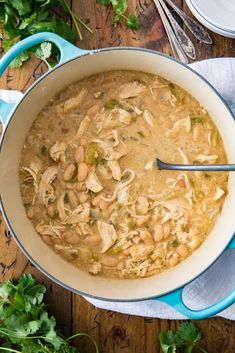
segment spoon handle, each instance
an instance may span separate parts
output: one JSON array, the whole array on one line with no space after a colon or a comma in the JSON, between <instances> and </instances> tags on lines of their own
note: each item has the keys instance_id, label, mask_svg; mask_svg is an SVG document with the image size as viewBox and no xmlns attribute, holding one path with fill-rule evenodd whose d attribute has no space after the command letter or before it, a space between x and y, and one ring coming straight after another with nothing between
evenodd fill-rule
<instances>
[{"instance_id":1,"label":"spoon handle","mask_svg":"<svg viewBox=\"0 0 235 353\"><path fill-rule=\"evenodd\" d=\"M235 164L222 164L202 165L180 164L176 164L166 163L157 158L156 163L159 170L169 170L188 171L203 171L208 172L231 171L235 171Z\"/></svg>"},{"instance_id":2,"label":"spoon handle","mask_svg":"<svg viewBox=\"0 0 235 353\"><path fill-rule=\"evenodd\" d=\"M196 59L196 53L194 45L191 40L187 35L184 30L183 30L175 19L172 15L165 3L164 0L159 0L166 15L170 21L176 36L178 40L186 55L193 60Z\"/></svg>"},{"instance_id":3,"label":"spoon handle","mask_svg":"<svg viewBox=\"0 0 235 353\"><path fill-rule=\"evenodd\" d=\"M189 62L186 55L185 54L176 37L166 16L163 10L159 1L160 0L153 0L156 7L162 20L163 24L167 34L172 50L174 56L180 60L182 62L186 64Z\"/></svg>"},{"instance_id":4,"label":"spoon handle","mask_svg":"<svg viewBox=\"0 0 235 353\"><path fill-rule=\"evenodd\" d=\"M172 0L165 0L175 11L180 17L191 32L199 41L204 43L207 44L212 44L213 42L209 34L204 28L204 27L190 17L182 11L179 7L174 4Z\"/></svg>"}]
</instances>

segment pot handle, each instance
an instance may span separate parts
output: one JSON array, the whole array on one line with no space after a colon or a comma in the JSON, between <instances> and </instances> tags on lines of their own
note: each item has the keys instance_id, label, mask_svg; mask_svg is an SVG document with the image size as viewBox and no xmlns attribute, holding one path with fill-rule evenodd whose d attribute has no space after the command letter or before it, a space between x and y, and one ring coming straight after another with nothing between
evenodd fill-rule
<instances>
[{"instance_id":1,"label":"pot handle","mask_svg":"<svg viewBox=\"0 0 235 353\"><path fill-rule=\"evenodd\" d=\"M182 287L172 292L167 294L156 298L156 299L165 303L171 306L177 311L185 316L190 319L198 320L210 317L222 311L231 305L235 302L235 289L228 295L220 301L206 308L199 310L195 310L191 309L184 304L182 296L184 287ZM235 249L235 235L232 240L225 251L231 249Z\"/></svg>"},{"instance_id":2,"label":"pot handle","mask_svg":"<svg viewBox=\"0 0 235 353\"><path fill-rule=\"evenodd\" d=\"M4 72L13 59L21 53L31 47L42 42L47 41L54 43L58 47L60 51L60 58L59 63L64 62L76 56L80 56L89 53L89 51L78 48L67 41L61 37L53 33L47 32L43 32L36 34L26 38L16 44L4 55L0 61L0 78ZM4 127L7 122L9 117L16 104L6 103L0 100L0 118L2 121Z\"/></svg>"}]
</instances>

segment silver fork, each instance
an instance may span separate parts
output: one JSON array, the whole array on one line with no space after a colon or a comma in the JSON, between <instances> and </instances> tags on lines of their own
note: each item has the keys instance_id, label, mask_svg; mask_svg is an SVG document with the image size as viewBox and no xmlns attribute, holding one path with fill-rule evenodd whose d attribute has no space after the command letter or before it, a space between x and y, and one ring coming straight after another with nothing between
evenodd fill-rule
<instances>
[{"instance_id":1,"label":"silver fork","mask_svg":"<svg viewBox=\"0 0 235 353\"><path fill-rule=\"evenodd\" d=\"M189 62L186 55L185 54L173 31L171 26L165 14L159 1L160 0L153 0L161 18L168 37L172 50L174 56L180 60L182 62L186 64Z\"/></svg>"},{"instance_id":2,"label":"silver fork","mask_svg":"<svg viewBox=\"0 0 235 353\"><path fill-rule=\"evenodd\" d=\"M212 44L213 42L209 34L204 28L203 26L202 26L197 22L189 16L182 11L178 6L174 4L172 0L163 0L168 3L171 7L179 16L183 21L184 23L195 37L201 42L205 43L206 44Z\"/></svg>"}]
</instances>

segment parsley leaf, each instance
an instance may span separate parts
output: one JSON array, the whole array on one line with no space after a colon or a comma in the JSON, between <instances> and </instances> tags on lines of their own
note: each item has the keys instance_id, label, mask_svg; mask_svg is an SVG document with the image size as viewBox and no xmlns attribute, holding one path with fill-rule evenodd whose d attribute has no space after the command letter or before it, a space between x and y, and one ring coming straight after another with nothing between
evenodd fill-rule
<instances>
[{"instance_id":1,"label":"parsley leaf","mask_svg":"<svg viewBox=\"0 0 235 353\"><path fill-rule=\"evenodd\" d=\"M137 16L131 15L130 14L127 18L126 23L127 21L127 26L130 28L134 30L138 30L140 29L140 25L136 17Z\"/></svg>"},{"instance_id":2,"label":"parsley leaf","mask_svg":"<svg viewBox=\"0 0 235 353\"><path fill-rule=\"evenodd\" d=\"M24 62L28 60L30 56L27 51L20 53L12 62L11 62L9 66L12 68L17 68L21 67Z\"/></svg>"},{"instance_id":3,"label":"parsley leaf","mask_svg":"<svg viewBox=\"0 0 235 353\"><path fill-rule=\"evenodd\" d=\"M11 0L10 3L13 8L16 9L19 15L22 16L27 14L30 13L32 4L32 1L30 0L20 0L22 1L15 0Z\"/></svg>"},{"instance_id":4,"label":"parsley leaf","mask_svg":"<svg viewBox=\"0 0 235 353\"><path fill-rule=\"evenodd\" d=\"M98 0L96 1L102 5L107 6L111 5L113 7L114 11L114 25L116 25L120 22L122 18L126 20L125 21L127 26L128 27L133 30L138 30L140 27L140 25L135 15L129 15L128 18L125 14L128 8L128 5L127 0Z\"/></svg>"},{"instance_id":5,"label":"parsley leaf","mask_svg":"<svg viewBox=\"0 0 235 353\"><path fill-rule=\"evenodd\" d=\"M41 43L39 48L37 48L35 52L35 56L40 59L47 64L48 67L51 67L51 64L46 60L51 56L52 44L48 42L44 42L42 43Z\"/></svg>"},{"instance_id":6,"label":"parsley leaf","mask_svg":"<svg viewBox=\"0 0 235 353\"><path fill-rule=\"evenodd\" d=\"M188 322L183 322L180 326L178 331L173 330L160 332L158 336L161 346L163 353L176 353L178 348L184 348L184 353L192 353L195 348L199 348L202 352L207 353L199 344L199 342L202 338L202 334L198 327L192 323Z\"/></svg>"},{"instance_id":7,"label":"parsley leaf","mask_svg":"<svg viewBox=\"0 0 235 353\"><path fill-rule=\"evenodd\" d=\"M0 337L3 341L0 348L1 353L6 351L24 353L75 353L79 352L69 344L70 338L64 339L56 330L56 321L54 317L50 317L45 309L44 296L46 289L44 285L37 283L31 274L23 274L16 284L12 280L0 284ZM79 333L73 336L88 336L94 344L96 353L98 353L98 348L96 343L92 337L85 333Z\"/></svg>"},{"instance_id":8,"label":"parsley leaf","mask_svg":"<svg viewBox=\"0 0 235 353\"><path fill-rule=\"evenodd\" d=\"M10 49L16 42L29 36L43 31L48 31L56 33L72 43L75 43L78 38L82 40L82 35L80 30L80 26L84 27L87 31L92 32L91 28L71 10L66 0L4 0L0 0L0 24L3 30L2 44L4 52ZM38 45L33 48L28 50L21 54L11 63L11 67L19 67L33 55L35 55L46 63L50 67L48 60L49 45L47 45L47 50ZM71 28L67 20L64 20L58 15L59 11L54 11L55 7L57 9L61 9L71 17L75 29ZM51 49L50 51L50 55L57 51Z\"/></svg>"}]
</instances>

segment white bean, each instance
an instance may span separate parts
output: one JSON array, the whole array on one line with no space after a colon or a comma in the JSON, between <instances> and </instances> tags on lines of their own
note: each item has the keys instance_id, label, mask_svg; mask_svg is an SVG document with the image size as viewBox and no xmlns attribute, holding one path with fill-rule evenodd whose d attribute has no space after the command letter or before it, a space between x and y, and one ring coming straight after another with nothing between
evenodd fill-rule
<instances>
[{"instance_id":1,"label":"white bean","mask_svg":"<svg viewBox=\"0 0 235 353\"><path fill-rule=\"evenodd\" d=\"M169 222L168 222L164 224L163 227L164 238L168 238L170 234L171 230Z\"/></svg>"},{"instance_id":2,"label":"white bean","mask_svg":"<svg viewBox=\"0 0 235 353\"><path fill-rule=\"evenodd\" d=\"M79 164L78 167L78 174L77 178L79 182L81 182L85 181L86 177L87 179L88 171L88 167L86 163L83 162Z\"/></svg>"},{"instance_id":3,"label":"white bean","mask_svg":"<svg viewBox=\"0 0 235 353\"><path fill-rule=\"evenodd\" d=\"M48 245L52 245L53 241L52 243L52 238L51 237L47 235L44 235L41 237L44 242Z\"/></svg>"},{"instance_id":4,"label":"white bean","mask_svg":"<svg viewBox=\"0 0 235 353\"><path fill-rule=\"evenodd\" d=\"M74 157L76 162L79 163L84 162L85 157L84 148L82 146L78 146L75 151L75 157Z\"/></svg>"},{"instance_id":5,"label":"white bean","mask_svg":"<svg viewBox=\"0 0 235 353\"><path fill-rule=\"evenodd\" d=\"M86 189L86 185L82 182L80 182L76 184L76 190L79 191L85 191Z\"/></svg>"},{"instance_id":6,"label":"white bean","mask_svg":"<svg viewBox=\"0 0 235 353\"><path fill-rule=\"evenodd\" d=\"M182 244L177 247L177 252L180 256L184 258L188 256L189 252L187 246L184 244Z\"/></svg>"},{"instance_id":7,"label":"white bean","mask_svg":"<svg viewBox=\"0 0 235 353\"><path fill-rule=\"evenodd\" d=\"M156 224L154 228L154 241L156 241L157 242L162 240L164 235L163 230L163 228L161 224Z\"/></svg>"},{"instance_id":8,"label":"white bean","mask_svg":"<svg viewBox=\"0 0 235 353\"><path fill-rule=\"evenodd\" d=\"M64 181L69 181L73 176L76 168L74 164L72 163L71 163L68 165L67 166L64 171L63 178Z\"/></svg>"},{"instance_id":9,"label":"white bean","mask_svg":"<svg viewBox=\"0 0 235 353\"><path fill-rule=\"evenodd\" d=\"M148 222L149 218L150 220L150 215L145 215L147 216L144 216L136 220L136 224L139 226L141 226L147 222Z\"/></svg>"},{"instance_id":10,"label":"white bean","mask_svg":"<svg viewBox=\"0 0 235 353\"><path fill-rule=\"evenodd\" d=\"M178 264L179 260L178 256L171 256L169 259L169 265L172 267L176 266Z\"/></svg>"},{"instance_id":11,"label":"white bean","mask_svg":"<svg viewBox=\"0 0 235 353\"><path fill-rule=\"evenodd\" d=\"M113 267L117 266L117 265L119 261L117 257L116 256L104 255L103 254L101 261L101 263L105 266L109 267Z\"/></svg>"},{"instance_id":12,"label":"white bean","mask_svg":"<svg viewBox=\"0 0 235 353\"><path fill-rule=\"evenodd\" d=\"M90 245L94 245L98 243L100 243L101 239L99 235L88 235L90 236L86 236L85 241L86 243Z\"/></svg>"},{"instance_id":13,"label":"white bean","mask_svg":"<svg viewBox=\"0 0 235 353\"><path fill-rule=\"evenodd\" d=\"M88 199L88 193L84 192L80 192L78 195L78 199L80 203L85 203Z\"/></svg>"},{"instance_id":14,"label":"white bean","mask_svg":"<svg viewBox=\"0 0 235 353\"><path fill-rule=\"evenodd\" d=\"M71 244L74 244L78 243L79 239L77 233L76 235L75 231L71 230L67 230L62 234L62 238L67 242Z\"/></svg>"},{"instance_id":15,"label":"white bean","mask_svg":"<svg viewBox=\"0 0 235 353\"><path fill-rule=\"evenodd\" d=\"M150 232L146 230L142 230L141 232L140 230L140 237L143 241L143 242L147 244L151 244L153 243L153 239L151 234Z\"/></svg>"},{"instance_id":16,"label":"white bean","mask_svg":"<svg viewBox=\"0 0 235 353\"><path fill-rule=\"evenodd\" d=\"M78 199L75 192L73 190L69 190L68 193L67 192L69 202L72 207L75 208L78 206Z\"/></svg>"},{"instance_id":17,"label":"white bean","mask_svg":"<svg viewBox=\"0 0 235 353\"><path fill-rule=\"evenodd\" d=\"M101 199L101 195L99 195L95 196L92 200L92 205L96 207L96 205L97 207Z\"/></svg>"},{"instance_id":18,"label":"white bean","mask_svg":"<svg viewBox=\"0 0 235 353\"><path fill-rule=\"evenodd\" d=\"M31 207L27 209L26 213L28 218L31 219L34 217L34 212L35 214L34 209L35 208Z\"/></svg>"}]
</instances>

